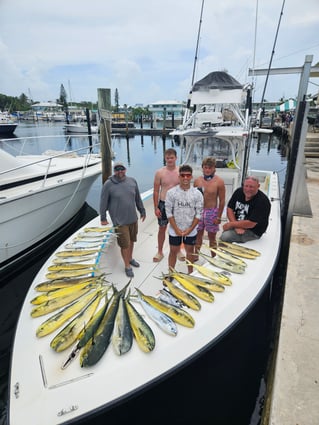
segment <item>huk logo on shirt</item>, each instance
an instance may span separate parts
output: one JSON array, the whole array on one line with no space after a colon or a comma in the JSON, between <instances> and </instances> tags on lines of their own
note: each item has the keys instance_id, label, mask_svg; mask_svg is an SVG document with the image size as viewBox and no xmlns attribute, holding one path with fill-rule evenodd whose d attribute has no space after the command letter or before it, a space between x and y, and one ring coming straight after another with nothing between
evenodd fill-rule
<instances>
[{"instance_id":1,"label":"huk logo on shirt","mask_svg":"<svg viewBox=\"0 0 319 425\"><path fill-rule=\"evenodd\" d=\"M178 201L177 203L178 207L191 207L191 206L190 202L185 201L187 202Z\"/></svg>"}]
</instances>

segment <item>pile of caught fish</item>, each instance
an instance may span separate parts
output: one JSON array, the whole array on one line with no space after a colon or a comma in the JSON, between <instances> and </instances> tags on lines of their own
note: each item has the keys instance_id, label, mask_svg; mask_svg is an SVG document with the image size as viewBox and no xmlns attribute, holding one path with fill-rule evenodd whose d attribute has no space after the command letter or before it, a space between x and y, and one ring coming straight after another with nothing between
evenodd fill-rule
<instances>
[{"instance_id":1,"label":"pile of caught fish","mask_svg":"<svg viewBox=\"0 0 319 425\"><path fill-rule=\"evenodd\" d=\"M134 338L142 351L148 353L155 348L155 337L151 328L132 303L133 300L139 303L148 317L158 325L160 329L172 336L177 336L177 324L190 328L195 326L195 319L184 308L184 306L198 312L201 308L201 301L214 302L214 292L223 292L232 282L228 272L243 273L247 264L242 258L255 258L261 254L254 250L237 245L219 241L217 249L210 248L215 254L215 258L200 252L199 254L208 262L226 271L216 272L207 267L190 263L203 277L194 276L172 270L161 278L164 286L157 297L146 295L136 288L134 296L128 288L130 282L119 291L106 280L104 274L100 272L98 265L102 251L115 235L114 228L96 227L84 229L71 243L66 245L64 251L57 252L46 276L48 280L37 285L34 290L41 293L30 301L34 306L31 312L32 318L56 312L37 327L36 334L39 338L48 335L65 325L50 342L51 348L59 353L74 345L73 349L61 367L65 369L80 352L80 366L85 367L96 365L111 343L117 355L123 355L131 349Z\"/></svg>"}]
</instances>

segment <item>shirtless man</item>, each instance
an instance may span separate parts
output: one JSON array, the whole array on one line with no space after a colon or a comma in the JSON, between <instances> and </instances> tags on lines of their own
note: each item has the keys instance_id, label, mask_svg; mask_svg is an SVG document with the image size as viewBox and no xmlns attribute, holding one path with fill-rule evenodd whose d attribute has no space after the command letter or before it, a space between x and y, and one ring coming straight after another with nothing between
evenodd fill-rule
<instances>
[{"instance_id":1,"label":"shirtless man","mask_svg":"<svg viewBox=\"0 0 319 425\"><path fill-rule=\"evenodd\" d=\"M204 232L206 230L208 234L209 246L216 249L216 235L219 229L219 224L221 223L221 219L225 204L225 185L223 179L215 174L216 168L216 160L212 157L207 157L203 159L202 164L203 175L194 180L194 187L198 187L198 189L202 191L204 198L204 207L202 216L197 229L198 230L196 242L196 252L199 252L202 244ZM198 256L194 256L194 261L198 260ZM211 252L211 254L214 258L215 253Z\"/></svg>"},{"instance_id":2,"label":"shirtless man","mask_svg":"<svg viewBox=\"0 0 319 425\"><path fill-rule=\"evenodd\" d=\"M154 179L153 196L155 214L158 219L159 228L158 233L158 249L157 254L153 258L154 263L162 260L164 256L163 252L163 248L168 221L165 211L165 200L167 191L171 188L179 184L179 167L176 165L177 155L176 149L170 148L164 152L165 166L156 171Z\"/></svg>"}]
</instances>

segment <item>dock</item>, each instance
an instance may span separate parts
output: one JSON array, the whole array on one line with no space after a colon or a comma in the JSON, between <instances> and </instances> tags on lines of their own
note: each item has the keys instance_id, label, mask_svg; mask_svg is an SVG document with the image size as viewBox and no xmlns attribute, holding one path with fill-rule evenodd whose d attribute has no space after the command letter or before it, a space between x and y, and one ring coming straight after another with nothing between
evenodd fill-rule
<instances>
[{"instance_id":1,"label":"dock","mask_svg":"<svg viewBox=\"0 0 319 425\"><path fill-rule=\"evenodd\" d=\"M143 135L160 136L164 136L164 137L168 136L171 131L173 131L173 128L135 128L137 127L132 128L126 127L128 128L116 128L112 129L112 135L113 137L117 135L130 137L134 137L136 135Z\"/></svg>"},{"instance_id":2,"label":"dock","mask_svg":"<svg viewBox=\"0 0 319 425\"><path fill-rule=\"evenodd\" d=\"M306 183L313 217L293 216L287 270L283 298L282 311L279 332L279 338L275 346L272 364L267 379L267 391L263 412L262 425L319 425L319 419L319 264L318 259L319 241L319 132L310 132L307 136L305 151Z\"/></svg>"},{"instance_id":3,"label":"dock","mask_svg":"<svg viewBox=\"0 0 319 425\"><path fill-rule=\"evenodd\" d=\"M312 132L308 132L305 144L305 157L308 158L319 158L319 129L318 131Z\"/></svg>"}]
</instances>

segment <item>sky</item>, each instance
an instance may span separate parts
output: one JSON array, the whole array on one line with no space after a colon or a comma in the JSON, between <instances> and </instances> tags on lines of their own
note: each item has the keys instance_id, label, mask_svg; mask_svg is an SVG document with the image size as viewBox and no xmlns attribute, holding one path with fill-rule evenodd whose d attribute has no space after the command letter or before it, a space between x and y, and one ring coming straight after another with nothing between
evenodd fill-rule
<instances>
[{"instance_id":1,"label":"sky","mask_svg":"<svg viewBox=\"0 0 319 425\"><path fill-rule=\"evenodd\" d=\"M97 88L111 88L111 103L115 104L114 90L118 90L120 104L132 106L166 100L186 101L191 86L198 39L198 47L194 83L211 72L225 70L242 84L252 82L252 77L247 74L250 68L262 69L275 68L303 66L306 55L313 55L312 67L319 63L319 0L205 0L201 25L200 20L202 0L15 0L0 0L0 93L10 96L19 96L23 93L34 101L55 101L60 95L61 83L66 90L69 102L91 101L97 102ZM264 91L264 99L270 101L297 96L300 78L299 74L269 76L266 88L265 77L257 77L254 81L254 101L260 101ZM318 93L319 78L310 78L307 94Z\"/></svg>"}]
</instances>

